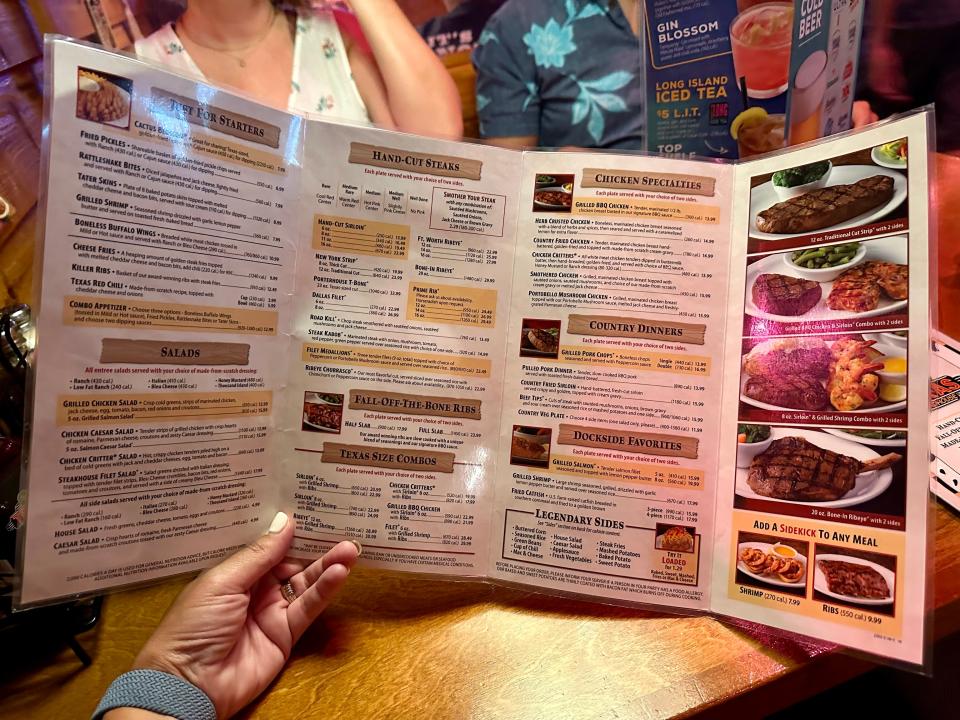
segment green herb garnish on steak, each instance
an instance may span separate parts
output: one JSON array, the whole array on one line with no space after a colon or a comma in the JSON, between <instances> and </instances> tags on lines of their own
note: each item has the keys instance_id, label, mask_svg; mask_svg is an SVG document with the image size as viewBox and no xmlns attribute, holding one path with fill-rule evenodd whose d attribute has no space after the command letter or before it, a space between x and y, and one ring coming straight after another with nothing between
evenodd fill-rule
<instances>
[{"instance_id":1,"label":"green herb garnish on steak","mask_svg":"<svg viewBox=\"0 0 960 720\"><path fill-rule=\"evenodd\" d=\"M778 171L773 174L772 181L775 186L789 188L813 182L820 179L829 170L829 164L826 160L818 162Z\"/></svg>"}]
</instances>

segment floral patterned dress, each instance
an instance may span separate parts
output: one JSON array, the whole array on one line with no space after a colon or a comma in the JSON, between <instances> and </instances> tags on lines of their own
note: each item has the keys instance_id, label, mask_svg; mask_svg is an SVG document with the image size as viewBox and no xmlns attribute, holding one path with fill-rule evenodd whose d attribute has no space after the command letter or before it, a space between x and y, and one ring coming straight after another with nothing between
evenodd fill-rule
<instances>
[{"instance_id":1,"label":"floral patterned dress","mask_svg":"<svg viewBox=\"0 0 960 720\"><path fill-rule=\"evenodd\" d=\"M370 118L354 81L343 41L335 18L330 11L315 11L301 14L296 18L293 63L288 109L308 113L316 113L332 118L355 122L370 123ZM135 52L142 58L199 78L206 79L180 41L172 24L168 24L135 44Z\"/></svg>"},{"instance_id":2,"label":"floral patterned dress","mask_svg":"<svg viewBox=\"0 0 960 720\"><path fill-rule=\"evenodd\" d=\"M481 137L537 136L539 145L644 149L645 103L639 39L634 33L617 0L509 0L487 23L472 57L477 71L477 105Z\"/></svg>"}]
</instances>

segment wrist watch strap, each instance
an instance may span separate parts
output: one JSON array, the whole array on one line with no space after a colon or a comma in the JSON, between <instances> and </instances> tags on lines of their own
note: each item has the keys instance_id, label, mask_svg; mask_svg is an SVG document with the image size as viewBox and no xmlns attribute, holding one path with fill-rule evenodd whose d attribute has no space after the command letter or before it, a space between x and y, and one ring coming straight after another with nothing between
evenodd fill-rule
<instances>
[{"instance_id":1,"label":"wrist watch strap","mask_svg":"<svg viewBox=\"0 0 960 720\"><path fill-rule=\"evenodd\" d=\"M183 679L161 671L145 669L137 669L122 674L111 683L93 714L92 720L101 720L105 713L116 708L126 707L141 709L182 720L216 720L216 710L210 698L200 689Z\"/></svg>"}]
</instances>

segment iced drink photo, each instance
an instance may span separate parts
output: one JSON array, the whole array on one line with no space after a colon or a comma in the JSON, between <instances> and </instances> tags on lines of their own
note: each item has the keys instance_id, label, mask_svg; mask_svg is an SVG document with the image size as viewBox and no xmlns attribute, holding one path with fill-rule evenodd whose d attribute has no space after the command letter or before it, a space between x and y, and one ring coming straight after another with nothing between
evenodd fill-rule
<instances>
[{"instance_id":1,"label":"iced drink photo","mask_svg":"<svg viewBox=\"0 0 960 720\"><path fill-rule=\"evenodd\" d=\"M746 77L747 96L760 99L774 97L784 92L788 86L788 80L793 18L793 7L791 3L771 2L753 6L740 13L731 23L730 34L732 52L737 78Z\"/></svg>"},{"instance_id":2,"label":"iced drink photo","mask_svg":"<svg viewBox=\"0 0 960 720\"><path fill-rule=\"evenodd\" d=\"M755 107L749 109L738 115L731 127L731 133L738 143L739 157L744 158L782 149L785 145L785 114L768 114L761 108Z\"/></svg>"}]
</instances>

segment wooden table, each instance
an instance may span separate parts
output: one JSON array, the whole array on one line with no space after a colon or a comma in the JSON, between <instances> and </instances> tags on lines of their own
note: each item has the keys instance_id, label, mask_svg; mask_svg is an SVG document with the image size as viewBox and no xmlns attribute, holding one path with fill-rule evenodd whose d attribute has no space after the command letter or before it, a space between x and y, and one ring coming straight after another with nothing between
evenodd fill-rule
<instances>
[{"instance_id":1,"label":"wooden table","mask_svg":"<svg viewBox=\"0 0 960 720\"><path fill-rule=\"evenodd\" d=\"M733 627L710 617L678 617L540 595L472 582L459 583L361 569L355 571L344 594L300 643L291 662L269 692L242 717L293 720L309 718L429 718L433 720L516 718L554 720L574 717L583 720L683 717L705 711L739 718L759 717L833 686L871 668L870 664L820 646L753 626ZM108 597L100 625L81 639L96 661L84 670L68 650L41 669L16 678L4 686L6 718L86 718L109 682L126 668L183 585L182 580ZM960 518L941 506L936 511L936 630L939 637L960 629Z\"/></svg>"},{"instance_id":2,"label":"wooden table","mask_svg":"<svg viewBox=\"0 0 960 720\"><path fill-rule=\"evenodd\" d=\"M460 583L359 569L351 578L346 592L299 645L294 658L269 692L242 717L293 720L304 718L429 718L433 720L516 718L640 719L720 714L738 718L761 717L842 682L872 667L869 663L755 626L733 627L710 617L678 617L551 597L477 583ZM84 670L68 650L40 669L21 673L5 685L5 718L86 718L110 680L125 670L184 582L178 581L109 597L100 626L81 639L96 661ZM959 243L952 242L960 215L960 159L939 157L941 195L934 195L941 209L940 268L942 326L960 338L952 313L960 306ZM960 630L960 518L940 505L936 510L935 633L939 638Z\"/></svg>"}]
</instances>

